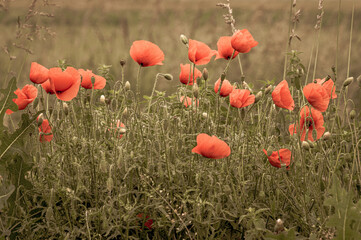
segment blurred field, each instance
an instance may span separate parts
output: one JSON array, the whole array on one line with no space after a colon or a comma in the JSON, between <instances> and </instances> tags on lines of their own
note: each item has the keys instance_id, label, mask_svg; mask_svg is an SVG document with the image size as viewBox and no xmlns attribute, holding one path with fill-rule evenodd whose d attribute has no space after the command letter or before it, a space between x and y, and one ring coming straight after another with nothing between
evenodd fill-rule
<instances>
[{"instance_id":1,"label":"blurred field","mask_svg":"<svg viewBox=\"0 0 361 240\"><path fill-rule=\"evenodd\" d=\"M180 63L188 63L187 50L179 40L179 35L184 34L190 38L205 42L214 50L219 36L232 35L229 25L225 24L222 15L226 13L224 9L215 6L220 0L179 1L171 0L145 0L71 1L55 1L56 6L43 6L43 1L37 1L36 10L54 14L53 18L35 16L30 22L50 28L55 36L46 36L46 40L35 38L32 42L22 38L16 40L17 23L18 15L23 22L31 1L12 1L7 11L0 11L0 24L2 31L0 46L10 46L10 55L18 56L9 67L16 76L24 61L20 82L27 84L30 62L36 61L49 68L56 65L58 59L65 59L77 68L95 69L102 64L113 65L112 71L116 79L120 77L119 59L127 59L126 79L132 83L135 79L137 66L129 56L129 49L133 41L143 39L156 43L164 52L166 57L163 66L150 67L142 70L142 91L149 96L155 73L160 72L173 74L175 81L171 82L160 81L158 89L174 91L179 82ZM242 56L242 60L247 82L251 82L260 87L259 80L282 80L285 48L288 38L289 0L258 1L231 1L237 29L247 28L260 44L250 52ZM320 38L319 55L316 78L322 78L328 74L332 75L331 67L335 65L338 6L338 1L324 1L325 13ZM303 41L293 40L292 49L302 51L303 64L307 66L315 36L314 26L318 12L318 1L297 1L297 8L301 8L301 18L295 32ZM342 11L340 15L340 35L338 67L339 71L339 84L345 79L346 73L352 1L342 1ZM360 73L359 49L361 49L361 10L359 1L355 1L356 5L352 46L350 76L357 77ZM208 67L212 83L217 79L226 64L225 60L217 60L198 68ZM9 61L7 55L2 52L0 56L1 63L0 70L2 83L4 83ZM236 60L227 77L232 82L239 80L240 75ZM12 47L12 42L17 42L31 49L34 53L25 58L24 52Z\"/></svg>"}]
</instances>

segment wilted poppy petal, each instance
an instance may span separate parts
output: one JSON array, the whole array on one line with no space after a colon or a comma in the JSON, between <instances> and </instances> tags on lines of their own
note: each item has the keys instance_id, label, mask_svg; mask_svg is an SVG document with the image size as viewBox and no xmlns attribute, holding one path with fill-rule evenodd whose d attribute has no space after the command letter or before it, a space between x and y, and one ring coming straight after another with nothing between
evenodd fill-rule
<instances>
[{"instance_id":1,"label":"wilted poppy petal","mask_svg":"<svg viewBox=\"0 0 361 240\"><path fill-rule=\"evenodd\" d=\"M162 61L164 60L164 54L162 50L155 44L151 42L144 40L140 40L138 41L134 41L130 49L130 55L135 62L136 62L143 67L145 67L157 65L163 65Z\"/></svg>"}]
</instances>

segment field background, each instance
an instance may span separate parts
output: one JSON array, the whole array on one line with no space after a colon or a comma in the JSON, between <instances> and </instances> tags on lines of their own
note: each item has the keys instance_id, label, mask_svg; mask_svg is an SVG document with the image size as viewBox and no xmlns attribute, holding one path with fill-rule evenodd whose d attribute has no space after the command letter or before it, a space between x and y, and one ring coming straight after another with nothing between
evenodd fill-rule
<instances>
[{"instance_id":1,"label":"field background","mask_svg":"<svg viewBox=\"0 0 361 240\"><path fill-rule=\"evenodd\" d=\"M179 39L179 34L184 34L189 38L205 42L214 50L219 36L232 35L229 25L225 24L222 15L227 12L216 5L220 0L200 0L196 1L182 0L111 0L101 1L89 0L69 1L48 1L55 6L44 6L43 1L37 1L36 11L54 14L52 18L36 16L28 22L50 29L42 32L31 41L21 38L16 40L17 20L24 21L27 10L32 1L19 0L7 3L3 1L9 9L0 11L0 27L2 31L0 46L8 46L10 54L17 57L9 68L7 55L2 51L0 57L0 72L6 74L8 67L16 77L23 63L24 68L20 75L19 84L28 83L28 75L31 61L35 61L49 68L57 65L57 59L66 59L68 63L78 68L91 69L96 72L97 67L103 64L112 65L112 73L116 79L120 77L119 59L127 60L126 71L126 80L134 83L138 65L129 57L129 50L133 41L143 39L156 43L165 53L164 65L149 68L142 70L141 89L144 94L150 95L153 79L157 72L170 73L174 76L175 82L160 81L158 89L174 92L179 82L178 77L180 70L179 63L188 63L187 50ZM246 80L260 87L260 80L274 80L278 82L282 80L287 38L290 0L266 0L242 1L231 1L237 29L248 28L259 44L250 54L243 54L242 59ZM331 67L335 65L338 10L338 0L324 1L324 17L321 31L316 78L322 78L332 73ZM314 27L318 12L318 1L305 0L297 2L297 8L301 9L300 23L296 26L296 33L302 40L292 40L292 48L303 52L301 55L304 66L308 64L313 43L316 36ZM352 2L343 0L341 4L338 67L339 73L338 86L346 77L347 61ZM361 1L355 1L354 35L352 41L350 76L356 77L360 74L361 24ZM217 80L226 63L224 60L212 61L206 66L209 70L212 83ZM227 78L233 82L240 79L239 68L232 66ZM13 42L30 49L34 53L25 58L25 52L13 47ZM22 30L32 32L31 28ZM2 84L6 81L2 75ZM238 65L236 60L231 64Z\"/></svg>"}]
</instances>

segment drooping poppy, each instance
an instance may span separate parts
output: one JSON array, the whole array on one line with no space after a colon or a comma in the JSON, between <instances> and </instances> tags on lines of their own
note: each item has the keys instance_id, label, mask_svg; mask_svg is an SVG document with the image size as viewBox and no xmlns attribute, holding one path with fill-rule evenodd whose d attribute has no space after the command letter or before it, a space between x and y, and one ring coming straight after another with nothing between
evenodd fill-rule
<instances>
[{"instance_id":1,"label":"drooping poppy","mask_svg":"<svg viewBox=\"0 0 361 240\"><path fill-rule=\"evenodd\" d=\"M82 77L81 86L84 88L88 89L92 89L92 77L94 77L94 89L102 89L104 88L106 84L106 80L104 77L96 75L90 70L78 69L78 71Z\"/></svg>"},{"instance_id":2,"label":"drooping poppy","mask_svg":"<svg viewBox=\"0 0 361 240\"><path fill-rule=\"evenodd\" d=\"M42 142L46 142L44 141L50 142L53 138L53 136L50 125L49 126L49 121L46 119L44 119L38 129L39 129L39 141Z\"/></svg>"},{"instance_id":3,"label":"drooping poppy","mask_svg":"<svg viewBox=\"0 0 361 240\"><path fill-rule=\"evenodd\" d=\"M323 112L327 110L329 103L330 98L328 93L327 92L327 91L322 85L314 83L311 83L306 85L303 89L303 91L304 95L309 103L317 110Z\"/></svg>"},{"instance_id":4,"label":"drooping poppy","mask_svg":"<svg viewBox=\"0 0 361 240\"><path fill-rule=\"evenodd\" d=\"M217 51L210 49L210 47L204 43L196 40L189 39L189 43L188 56L190 61L197 65L204 65L208 63L212 57L212 56L216 55Z\"/></svg>"},{"instance_id":5,"label":"drooping poppy","mask_svg":"<svg viewBox=\"0 0 361 240\"><path fill-rule=\"evenodd\" d=\"M145 67L157 65L163 65L162 61L164 60L164 54L162 50L155 44L151 42L144 40L137 40L139 41L134 41L130 49L130 55L134 61L138 63L140 66Z\"/></svg>"},{"instance_id":6,"label":"drooping poppy","mask_svg":"<svg viewBox=\"0 0 361 240\"><path fill-rule=\"evenodd\" d=\"M57 68L52 68L49 70L49 74L50 86L52 90L56 95L58 99L65 101L69 101L76 97L78 93L81 80L81 77L79 73L75 68L71 67L67 67L65 71L63 72L61 68L55 67Z\"/></svg>"},{"instance_id":7,"label":"drooping poppy","mask_svg":"<svg viewBox=\"0 0 361 240\"><path fill-rule=\"evenodd\" d=\"M36 84L41 84L48 80L49 78L48 74L49 70L45 67L35 62L32 62L31 64L29 77L32 82Z\"/></svg>"},{"instance_id":8,"label":"drooping poppy","mask_svg":"<svg viewBox=\"0 0 361 240\"><path fill-rule=\"evenodd\" d=\"M225 79L222 84L220 91L220 96L225 97L226 97L232 92L234 88L231 83L227 80ZM215 84L214 89L215 93L218 93L219 89L219 84L220 86L221 79L218 79Z\"/></svg>"},{"instance_id":9,"label":"drooping poppy","mask_svg":"<svg viewBox=\"0 0 361 240\"><path fill-rule=\"evenodd\" d=\"M270 164L275 167L280 168L283 166L281 165L285 165L288 170L289 168L289 166L291 162L291 151L288 149L281 149L278 151L273 151L271 155L269 156L268 157L267 152L264 148L263 151L266 155L268 159Z\"/></svg>"},{"instance_id":10,"label":"drooping poppy","mask_svg":"<svg viewBox=\"0 0 361 240\"><path fill-rule=\"evenodd\" d=\"M248 53L251 49L252 48L258 45L258 42L254 40L253 36L250 33L247 29L242 29L244 30L239 30L233 34L231 41L232 48L241 53Z\"/></svg>"},{"instance_id":11,"label":"drooping poppy","mask_svg":"<svg viewBox=\"0 0 361 240\"><path fill-rule=\"evenodd\" d=\"M150 219L150 216L146 215L145 219L146 221L144 222L144 226L148 228L148 229L152 229L152 224L154 223L153 219ZM142 219L143 218L143 214L141 213L140 212L137 216L137 217Z\"/></svg>"},{"instance_id":12,"label":"drooping poppy","mask_svg":"<svg viewBox=\"0 0 361 240\"><path fill-rule=\"evenodd\" d=\"M255 102L255 96L253 95L251 95L250 91L246 89L235 89L230 93L229 98L230 96L230 102L231 106L238 108L246 107Z\"/></svg>"},{"instance_id":13,"label":"drooping poppy","mask_svg":"<svg viewBox=\"0 0 361 240\"><path fill-rule=\"evenodd\" d=\"M18 88L14 93L18 96L16 97L18 98L12 99L18 106L18 110L22 110L26 108L28 104L32 103L35 99L37 96L38 92L37 88L32 85L28 85L28 84L21 89ZM10 115L11 114L14 112L8 108L6 111L6 114Z\"/></svg>"},{"instance_id":14,"label":"drooping poppy","mask_svg":"<svg viewBox=\"0 0 361 240\"><path fill-rule=\"evenodd\" d=\"M192 98L188 97L187 96L185 100L184 101L184 96L181 96L180 98L180 102L183 103L186 108L191 105L197 103L197 106L199 106L199 100L196 100L195 97L192 101Z\"/></svg>"},{"instance_id":15,"label":"drooping poppy","mask_svg":"<svg viewBox=\"0 0 361 240\"><path fill-rule=\"evenodd\" d=\"M233 59L238 55L238 52L236 50L233 56L233 58L232 55L234 51L233 46L232 48L231 41L232 37L230 36L222 36L224 37L220 37L217 43L217 45L218 51L216 55L216 59L223 58L227 60L229 60L232 56L232 60Z\"/></svg>"},{"instance_id":16,"label":"drooping poppy","mask_svg":"<svg viewBox=\"0 0 361 240\"><path fill-rule=\"evenodd\" d=\"M202 76L202 72L196 68L194 69L194 78L193 76L193 68L191 72L190 67L191 68L190 64L184 64L186 65L180 64L181 70L179 77L180 82L184 84L193 85L193 77L195 81L195 83L197 78L201 78ZM190 78L189 77L190 71L191 73Z\"/></svg>"},{"instance_id":17,"label":"drooping poppy","mask_svg":"<svg viewBox=\"0 0 361 240\"><path fill-rule=\"evenodd\" d=\"M324 79L315 79L316 83L323 86L326 90L328 94L330 99L334 99L337 98L337 94L335 93L336 87L335 88L334 83L332 79L330 79L326 81L326 78L322 78Z\"/></svg>"},{"instance_id":18,"label":"drooping poppy","mask_svg":"<svg viewBox=\"0 0 361 240\"><path fill-rule=\"evenodd\" d=\"M215 159L221 159L229 156L231 152L231 150L227 143L221 140L215 136L210 137L208 134L202 133L197 136L197 146L192 149L192 152L202 155L203 157Z\"/></svg>"},{"instance_id":19,"label":"drooping poppy","mask_svg":"<svg viewBox=\"0 0 361 240\"><path fill-rule=\"evenodd\" d=\"M324 121L323 116L321 112L313 108L311 108L311 112L308 106L306 106L301 109L300 114L300 119L299 126L295 127L295 124L291 124L289 127L289 131L291 135L301 132L301 141L307 140L314 141L314 139L311 133L315 130L317 134L317 139L321 138L323 134L325 131L325 127L323 127ZM306 136L306 132L308 131L307 138Z\"/></svg>"},{"instance_id":20,"label":"drooping poppy","mask_svg":"<svg viewBox=\"0 0 361 240\"><path fill-rule=\"evenodd\" d=\"M290 92L288 84L286 80L283 80L278 84L272 93L272 98L275 105L281 108L284 108L292 111L294 108L295 104Z\"/></svg>"},{"instance_id":21,"label":"drooping poppy","mask_svg":"<svg viewBox=\"0 0 361 240\"><path fill-rule=\"evenodd\" d=\"M51 87L50 85L50 81L49 80L45 81L45 82L41 84L42 88L49 94L55 94L55 93Z\"/></svg>"}]
</instances>

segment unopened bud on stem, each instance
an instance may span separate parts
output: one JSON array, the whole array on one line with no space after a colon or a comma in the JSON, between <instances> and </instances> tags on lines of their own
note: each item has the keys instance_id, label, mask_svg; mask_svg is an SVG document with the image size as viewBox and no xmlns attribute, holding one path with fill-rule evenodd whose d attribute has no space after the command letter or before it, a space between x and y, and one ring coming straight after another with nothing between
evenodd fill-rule
<instances>
[{"instance_id":1,"label":"unopened bud on stem","mask_svg":"<svg viewBox=\"0 0 361 240\"><path fill-rule=\"evenodd\" d=\"M194 83L193 86L192 90L193 92L194 97L197 98L199 97L199 88L197 83Z\"/></svg>"},{"instance_id":2,"label":"unopened bud on stem","mask_svg":"<svg viewBox=\"0 0 361 240\"><path fill-rule=\"evenodd\" d=\"M100 97L100 103L105 104L105 97L106 96L102 95Z\"/></svg>"},{"instance_id":3,"label":"unopened bud on stem","mask_svg":"<svg viewBox=\"0 0 361 240\"><path fill-rule=\"evenodd\" d=\"M350 115L349 115L351 120L355 119L356 115L356 111L354 109L350 111Z\"/></svg>"},{"instance_id":4,"label":"unopened bud on stem","mask_svg":"<svg viewBox=\"0 0 361 240\"><path fill-rule=\"evenodd\" d=\"M129 81L126 81L125 86L125 90L128 91L130 90L130 85Z\"/></svg>"},{"instance_id":5,"label":"unopened bud on stem","mask_svg":"<svg viewBox=\"0 0 361 240\"><path fill-rule=\"evenodd\" d=\"M181 34L180 36L180 40L181 40L183 44L187 45L188 43L188 39L185 35Z\"/></svg>"},{"instance_id":6,"label":"unopened bud on stem","mask_svg":"<svg viewBox=\"0 0 361 240\"><path fill-rule=\"evenodd\" d=\"M302 148L306 150L309 150L310 148L310 146L308 142L304 141L302 143Z\"/></svg>"},{"instance_id":7,"label":"unopened bud on stem","mask_svg":"<svg viewBox=\"0 0 361 240\"><path fill-rule=\"evenodd\" d=\"M262 91L260 91L256 94L255 99L255 103L256 103L261 99L263 95Z\"/></svg>"},{"instance_id":8,"label":"unopened bud on stem","mask_svg":"<svg viewBox=\"0 0 361 240\"><path fill-rule=\"evenodd\" d=\"M207 74L209 74L207 68L204 68L202 72L203 79L206 80L207 80L209 75Z\"/></svg>"},{"instance_id":9,"label":"unopened bud on stem","mask_svg":"<svg viewBox=\"0 0 361 240\"><path fill-rule=\"evenodd\" d=\"M265 90L265 95L266 95L272 91L273 86L272 85L268 86Z\"/></svg>"},{"instance_id":10,"label":"unopened bud on stem","mask_svg":"<svg viewBox=\"0 0 361 240\"><path fill-rule=\"evenodd\" d=\"M66 116L67 114L68 116L69 110L69 108L67 103L65 102L63 102L63 110Z\"/></svg>"},{"instance_id":11,"label":"unopened bud on stem","mask_svg":"<svg viewBox=\"0 0 361 240\"><path fill-rule=\"evenodd\" d=\"M173 76L170 74L163 74L163 76L165 79L170 81L173 80Z\"/></svg>"},{"instance_id":12,"label":"unopened bud on stem","mask_svg":"<svg viewBox=\"0 0 361 240\"><path fill-rule=\"evenodd\" d=\"M332 136L330 132L325 132L323 136L323 139L326 140L327 140L331 139L331 135Z\"/></svg>"},{"instance_id":13,"label":"unopened bud on stem","mask_svg":"<svg viewBox=\"0 0 361 240\"><path fill-rule=\"evenodd\" d=\"M350 77L346 79L343 83L343 87L345 87L349 85L353 82L354 78L352 77Z\"/></svg>"}]
</instances>

